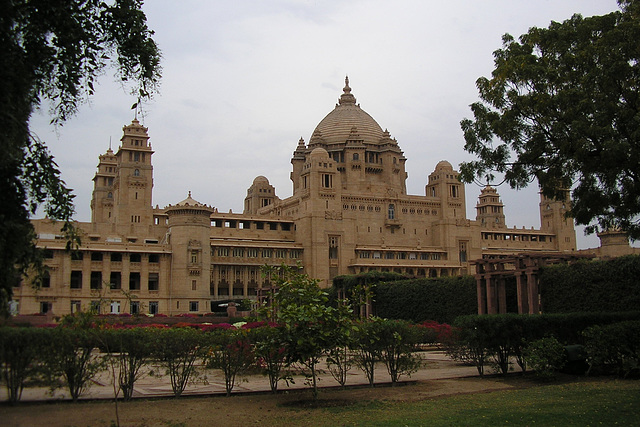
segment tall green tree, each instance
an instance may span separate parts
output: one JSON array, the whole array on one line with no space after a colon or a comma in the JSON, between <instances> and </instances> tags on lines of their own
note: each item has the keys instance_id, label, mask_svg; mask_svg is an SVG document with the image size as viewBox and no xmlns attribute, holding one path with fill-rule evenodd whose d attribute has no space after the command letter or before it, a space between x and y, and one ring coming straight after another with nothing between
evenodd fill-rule
<instances>
[{"instance_id":1,"label":"tall green tree","mask_svg":"<svg viewBox=\"0 0 640 427\"><path fill-rule=\"evenodd\" d=\"M39 254L34 243L35 235L29 219L41 205L48 217L62 222L62 231L72 238L73 194L61 178L60 172L45 144L30 131L29 121L32 114L45 100L51 105L50 112L53 124L63 124L94 92L94 83L108 65L114 65L121 81L128 82L137 99L147 98L156 90L160 77L160 53L146 22L146 17L142 10L142 0L115 0L108 2L96 0L0 0L0 104L0 192L2 199L0 206L0 310L6 309L6 303L11 297L11 290L28 268L41 265Z\"/></svg>"},{"instance_id":2,"label":"tall green tree","mask_svg":"<svg viewBox=\"0 0 640 427\"><path fill-rule=\"evenodd\" d=\"M513 188L523 188L536 179L545 195L560 199L564 190L570 189L573 200L570 215L590 233L613 228L625 230L632 239L640 238L640 43L640 0L618 0L620 10L605 15L585 18L577 14L562 23L552 22L548 28L532 28L517 41L509 34L503 35L503 47L494 52L495 66L491 78L481 77L476 81L481 101L470 105L475 119L463 119L461 124L465 140L465 150L478 156L478 160L462 163L461 180L470 182L477 178L493 180L498 173Z\"/></svg>"},{"instance_id":3,"label":"tall green tree","mask_svg":"<svg viewBox=\"0 0 640 427\"><path fill-rule=\"evenodd\" d=\"M314 398L318 398L318 364L322 356L337 345L341 345L344 341L340 335L349 333L352 313L351 308L342 302L336 307L328 305L328 294L319 287L318 280L314 279L294 268L283 264L276 267L264 266L264 273L270 276L274 289L269 306L260 308L260 316L266 320L270 320L282 325L282 337L288 364L299 363L305 370L305 374L312 389Z\"/></svg>"}]
</instances>

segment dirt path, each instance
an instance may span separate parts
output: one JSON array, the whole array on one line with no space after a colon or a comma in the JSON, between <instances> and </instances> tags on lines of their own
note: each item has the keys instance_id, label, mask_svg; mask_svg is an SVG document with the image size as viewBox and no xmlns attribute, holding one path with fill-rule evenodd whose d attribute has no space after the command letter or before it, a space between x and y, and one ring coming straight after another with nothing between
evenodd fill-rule
<instances>
[{"instance_id":1,"label":"dirt path","mask_svg":"<svg viewBox=\"0 0 640 427\"><path fill-rule=\"evenodd\" d=\"M264 394L235 395L230 397L217 395L213 397L192 397L152 399L143 399L119 403L120 426L198 426L221 425L230 427L259 425L263 426L278 425L278 418L285 414L303 417L311 396L309 390L299 390L276 395ZM465 378L422 380L394 387L352 387L345 390L335 389L322 389L319 406L340 406L369 401L414 401L456 394L486 392L498 390L528 387L536 383L513 376L505 380L501 378ZM116 419L114 402L96 401L75 403L57 402L22 403L16 407L0 406L1 424L5 426L108 426Z\"/></svg>"}]
</instances>

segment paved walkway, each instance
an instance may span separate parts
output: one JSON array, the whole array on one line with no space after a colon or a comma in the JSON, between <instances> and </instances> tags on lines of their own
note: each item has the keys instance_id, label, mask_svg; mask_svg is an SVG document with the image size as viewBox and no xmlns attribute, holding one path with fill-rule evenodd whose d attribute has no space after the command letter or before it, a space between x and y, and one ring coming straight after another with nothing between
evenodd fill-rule
<instances>
[{"instance_id":1,"label":"paved walkway","mask_svg":"<svg viewBox=\"0 0 640 427\"><path fill-rule=\"evenodd\" d=\"M410 377L401 377L401 381L414 381L478 376L476 368L472 366L465 366L453 361L440 351L428 351L420 353L425 362L425 366ZM183 394L184 396L226 394L224 376L220 371L207 369L196 383L188 385ZM134 398L169 397L173 395L169 377L165 375L161 377L153 376L145 376L137 381L134 390ZM82 395L80 400L103 399L113 399L114 393L112 382L109 373L102 373ZM268 376L258 375L251 375L237 378L233 393L245 393L266 392L270 391ZM70 399L68 392L64 388L56 390L52 395L48 388L38 387L24 389L21 401L37 401ZM354 366L348 373L347 386L367 385L368 381L362 371ZM339 385L321 363L320 368L319 387L333 387ZM308 388L302 376L294 376L295 384L288 384L284 381L279 382L278 389L282 391ZM386 383L391 381L384 365L376 366L375 377L375 383ZM7 401L6 386L0 389L0 401Z\"/></svg>"}]
</instances>

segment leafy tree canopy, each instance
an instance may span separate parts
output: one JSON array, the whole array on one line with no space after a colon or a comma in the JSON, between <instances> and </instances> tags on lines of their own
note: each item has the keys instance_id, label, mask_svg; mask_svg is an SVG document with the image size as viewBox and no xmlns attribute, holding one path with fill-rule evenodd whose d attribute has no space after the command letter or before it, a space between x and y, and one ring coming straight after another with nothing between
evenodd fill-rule
<instances>
[{"instance_id":1,"label":"leafy tree canopy","mask_svg":"<svg viewBox=\"0 0 640 427\"><path fill-rule=\"evenodd\" d=\"M0 103L3 107L0 111L0 192L2 199L0 206L0 310L5 309L13 287L27 268L41 265L38 251L35 247L35 235L29 219L41 205L48 218L63 221L62 231L73 239L74 233L71 219L74 212L72 192L61 179L60 172L45 144L29 131L29 120L32 114L46 99L51 105L50 113L53 124L61 124L76 112L78 107L94 93L94 81L112 64L122 82L132 82L131 87L137 98L147 98L156 90L160 77L160 53L146 24L146 17L141 9L143 0L116 0L109 2L94 0L0 0Z\"/></svg>"},{"instance_id":2,"label":"leafy tree canopy","mask_svg":"<svg viewBox=\"0 0 640 427\"><path fill-rule=\"evenodd\" d=\"M465 139L465 150L478 156L478 160L462 163L461 180L471 183L475 178L493 180L498 172L512 188L523 188L536 178L545 196L561 198L563 190L571 188L573 201L570 215L590 233L613 228L622 229L634 240L640 237L640 15L640 0L618 0L620 10L606 15L584 18L577 14L562 23L552 22L548 28L532 28L517 41L509 34L503 35L503 47L494 52L495 68L490 79L482 77L476 81L481 101L470 105L475 120L463 119L461 124Z\"/></svg>"}]
</instances>

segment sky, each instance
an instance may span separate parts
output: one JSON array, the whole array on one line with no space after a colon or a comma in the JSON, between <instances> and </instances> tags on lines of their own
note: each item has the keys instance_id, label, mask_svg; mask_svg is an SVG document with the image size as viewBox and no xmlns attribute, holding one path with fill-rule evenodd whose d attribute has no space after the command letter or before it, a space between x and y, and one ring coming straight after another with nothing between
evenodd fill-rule
<instances>
[{"instance_id":1,"label":"sky","mask_svg":"<svg viewBox=\"0 0 640 427\"><path fill-rule=\"evenodd\" d=\"M361 107L395 138L407 159L407 193L423 196L428 176L440 160L448 160L454 167L475 157L465 152L460 120L473 117L468 105L479 100L475 81L493 71L493 52L500 47L503 33L518 37L532 27L547 27L551 21L563 21L578 12L584 16L601 15L618 9L616 0L498 0L468 1L396 0L214 0L146 0L143 9L162 53L163 76L159 93L143 106L138 118L149 130L154 170L153 204L162 207L182 201L191 190L194 199L217 208L221 212L242 212L245 193L257 175L266 176L281 199L292 195L290 159L301 137L308 142L317 124L334 108L348 74L352 91ZM52 128L46 105L33 115L30 128L48 145L62 172L63 179L76 195L76 220L89 222L91 193L99 155L110 147L117 151L123 128L135 118L131 106L136 100L115 78L112 70L107 70L96 87L96 92L63 127ZM512 190L505 185L497 187L505 207L507 226L540 228L538 188L535 184L522 191ZM466 185L467 217L475 220L475 206L481 187ZM597 236L584 236L581 228L577 228L578 248L598 247Z\"/></svg>"}]
</instances>

